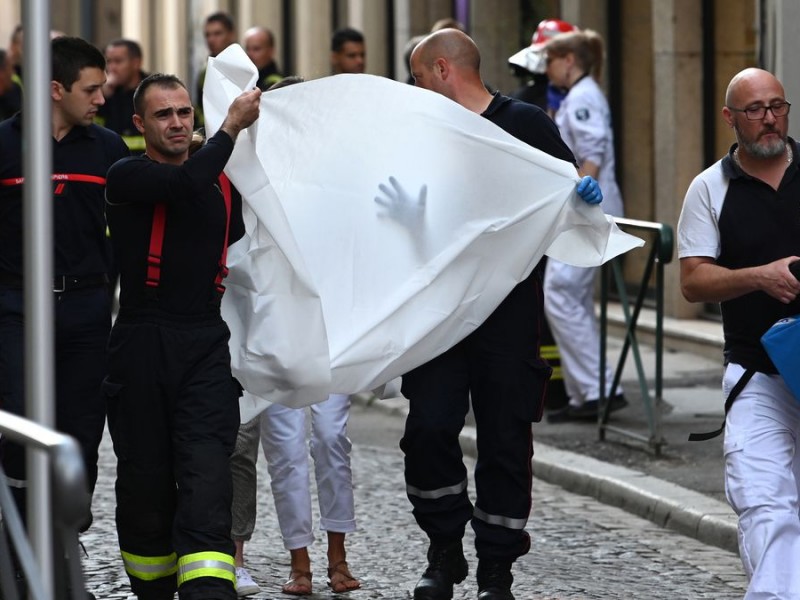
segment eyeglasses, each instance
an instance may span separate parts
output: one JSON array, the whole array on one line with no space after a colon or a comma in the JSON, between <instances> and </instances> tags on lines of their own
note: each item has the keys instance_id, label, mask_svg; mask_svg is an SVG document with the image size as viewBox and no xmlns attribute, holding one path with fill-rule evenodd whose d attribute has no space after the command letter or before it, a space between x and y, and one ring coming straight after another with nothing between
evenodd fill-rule
<instances>
[{"instance_id":1,"label":"eyeglasses","mask_svg":"<svg viewBox=\"0 0 800 600\"><path fill-rule=\"evenodd\" d=\"M781 117L786 116L789 112L791 104L788 102L784 101L774 103L767 106L755 106L742 109L729 106L727 108L732 111L737 112L743 112L748 120L755 121L764 119L766 115L766 111L769 109L774 117Z\"/></svg>"}]
</instances>

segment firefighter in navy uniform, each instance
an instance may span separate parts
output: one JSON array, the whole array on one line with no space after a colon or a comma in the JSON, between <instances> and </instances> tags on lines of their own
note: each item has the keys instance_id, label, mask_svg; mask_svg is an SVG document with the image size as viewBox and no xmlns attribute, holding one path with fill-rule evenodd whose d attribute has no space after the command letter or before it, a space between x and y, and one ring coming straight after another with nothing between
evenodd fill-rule
<instances>
[{"instance_id":1,"label":"firefighter in navy uniform","mask_svg":"<svg viewBox=\"0 0 800 600\"><path fill-rule=\"evenodd\" d=\"M107 287L110 256L104 212L104 191L107 171L114 162L128 155L128 150L119 135L91 123L104 100L101 89L105 79L105 60L99 50L79 38L61 37L52 41L52 129L54 248L55 362L56 428L76 438L80 445L91 490L96 482L98 449L105 424L105 406L100 387L106 370L106 346L111 325L111 305ZM24 416L23 313L23 116L18 114L0 124L0 408ZM24 514L25 461L22 447L6 441L2 449L2 464L20 509Z\"/></svg>"},{"instance_id":2,"label":"firefighter in navy uniform","mask_svg":"<svg viewBox=\"0 0 800 600\"><path fill-rule=\"evenodd\" d=\"M464 580L469 569L461 546L467 522L472 522L477 556L478 600L513 600L511 564L531 548L526 526L531 507L532 423L541 420L544 391L551 371L539 355L541 324L544 318L541 262L526 279L519 283L475 331L447 351L402 376L402 394L409 399L409 412L400 446L405 456L405 479L414 517L429 539L428 566L414 590L414 600L451 600L454 584ZM480 53L471 38L456 29L442 29L423 39L412 52L410 63L416 86L437 92L485 118L523 142L574 165L574 157L545 112L535 106L488 92L480 76ZM458 440L471 401L476 424L478 456L475 471L476 499L474 507L468 496L467 474ZM594 179L585 176L575 191L587 203L598 203L603 198Z\"/></svg>"},{"instance_id":3,"label":"firefighter in navy uniform","mask_svg":"<svg viewBox=\"0 0 800 600\"><path fill-rule=\"evenodd\" d=\"M144 139L135 128L132 120L133 112L133 95L138 84L148 75L141 70L142 56L141 46L135 40L119 39L111 42L106 46L105 55L107 63L108 80L104 88L106 102L98 112L96 123L118 133L123 139L133 154L144 154Z\"/></svg>"},{"instance_id":4,"label":"firefighter in navy uniform","mask_svg":"<svg viewBox=\"0 0 800 600\"><path fill-rule=\"evenodd\" d=\"M229 463L239 424L238 399L240 389L231 374L228 345L229 331L219 312L226 247L244 235L240 197L221 174L239 132L257 119L260 90L247 91L233 102L219 132L189 158L194 116L189 94L183 83L173 75L154 74L142 81L135 94L135 125L145 138L146 154L117 162L108 173L107 215L121 276L120 310L109 340L109 374L103 385L108 399L109 425L118 461L116 489L118 535L123 561L134 592L142 600L172 599L177 588L181 600L235 599L234 545L231 539L231 478Z\"/></svg>"}]
</instances>

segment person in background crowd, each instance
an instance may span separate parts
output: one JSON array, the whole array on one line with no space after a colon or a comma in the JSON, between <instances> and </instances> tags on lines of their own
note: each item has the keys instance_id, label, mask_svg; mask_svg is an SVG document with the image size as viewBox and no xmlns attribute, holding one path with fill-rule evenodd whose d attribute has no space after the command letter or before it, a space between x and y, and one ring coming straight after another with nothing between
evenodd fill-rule
<instances>
[{"instance_id":1,"label":"person in background crowd","mask_svg":"<svg viewBox=\"0 0 800 600\"><path fill-rule=\"evenodd\" d=\"M431 28L430 33L433 33L440 30L449 28L456 29L463 32L466 32L466 28L461 22L456 19L451 17L446 17L448 18L443 18L436 21Z\"/></svg>"},{"instance_id":2,"label":"person in background crowd","mask_svg":"<svg viewBox=\"0 0 800 600\"><path fill-rule=\"evenodd\" d=\"M513 600L511 564L530 550L530 538L525 529L531 507L532 423L541 419L543 397L550 370L539 354L540 322L544 318L540 265L523 281L517 285L483 324L451 349L402 376L402 393L409 401L409 412L400 446L404 454L406 488L415 519L429 539L428 566L414 590L414 600L451 600L454 584L464 580L469 569L461 545L467 522L472 524L478 558L477 579L480 600ZM443 29L424 38L411 53L411 66L416 85L441 94L494 123L518 139L560 159L574 163L574 158L551 119L538 107L488 92L480 75L480 52L470 37L455 29ZM475 470L476 500L474 507L467 491L468 478L458 440L471 401L478 433L478 456ZM587 202L598 203L603 197L592 177L584 177L576 191Z\"/></svg>"},{"instance_id":3,"label":"person in background crowd","mask_svg":"<svg viewBox=\"0 0 800 600\"><path fill-rule=\"evenodd\" d=\"M777 321L800 313L800 283L788 268L800 258L800 222L797 218L797 200L800 195L797 142L788 136L790 107L782 84L772 73L751 67L736 74L728 85L722 115L725 124L735 132L736 141L723 158L698 175L688 188L678 224L681 291L689 302L719 302L723 320L725 370L721 389L727 397L724 441L726 497L738 517L740 555L749 583L745 599L800 598L800 571L794 567L800 559L800 478L800 405L760 342L761 336Z\"/></svg>"},{"instance_id":4,"label":"person in background crowd","mask_svg":"<svg viewBox=\"0 0 800 600\"><path fill-rule=\"evenodd\" d=\"M604 195L603 207L606 214L623 217L622 197L616 181L614 143L609 105L598 84L603 60L603 44L599 35L589 30L558 34L546 43L547 75L552 84L568 91L554 118L563 138L572 150L582 173L597 178ZM599 325L594 310L594 282L598 269L573 266L548 258L544 280L545 308L549 325L560 352L562 372L569 401L564 408L548 413L548 421L597 420L600 409L600 346ZM628 405L620 388L612 390L613 372L607 363L603 394L609 403L608 409L613 412Z\"/></svg>"},{"instance_id":5,"label":"person in background crowd","mask_svg":"<svg viewBox=\"0 0 800 600\"><path fill-rule=\"evenodd\" d=\"M557 111L561 102L566 94L564 90L554 86L549 82L546 72L546 42L559 34L578 30L575 26L567 22L553 19L547 19L540 22L531 39L530 45L511 56L508 61L514 73L524 83L510 96L520 100L534 104L547 111L553 117Z\"/></svg>"},{"instance_id":6,"label":"person in background crowd","mask_svg":"<svg viewBox=\"0 0 800 600\"><path fill-rule=\"evenodd\" d=\"M332 35L331 52L331 66L333 74L349 73L354 74L364 73L366 66L366 49L364 37L362 33L352 28L345 28L337 31Z\"/></svg>"},{"instance_id":7,"label":"person in background crowd","mask_svg":"<svg viewBox=\"0 0 800 600\"><path fill-rule=\"evenodd\" d=\"M111 325L111 303L107 288L111 257L107 238L104 205L106 174L113 163L128 155L128 149L117 134L93 124L94 117L104 102L102 87L105 82L105 59L100 51L80 38L62 37L51 41L52 76L51 89L52 164L55 182L53 190L54 277L52 281L55 316L55 428L78 440L91 492L97 480L98 449L105 425L106 407L101 392L101 383L106 371L106 346ZM0 397L5 411L25 416L23 346L24 331L23 266L23 149L22 112L0 124ZM24 448L3 438L2 466L21 514L25 514L26 471Z\"/></svg>"},{"instance_id":8,"label":"person in background crowd","mask_svg":"<svg viewBox=\"0 0 800 600\"><path fill-rule=\"evenodd\" d=\"M13 68L16 79L15 81L20 85L22 84L23 43L23 28L21 24L18 24L14 29L11 35L8 48L8 56Z\"/></svg>"},{"instance_id":9,"label":"person in background crowd","mask_svg":"<svg viewBox=\"0 0 800 600\"><path fill-rule=\"evenodd\" d=\"M244 49L250 59L259 70L257 85L264 92L283 78L274 59L275 47L275 40L273 34L268 28L257 26L246 30L244 37Z\"/></svg>"},{"instance_id":10,"label":"person in background crowd","mask_svg":"<svg viewBox=\"0 0 800 600\"><path fill-rule=\"evenodd\" d=\"M408 70L408 73L406 81L407 84L414 85L414 79L411 73L410 58L413 51L419 42L427 36L423 35L418 35L420 36L415 36L408 40L404 48L404 62Z\"/></svg>"},{"instance_id":11,"label":"person in background crowd","mask_svg":"<svg viewBox=\"0 0 800 600\"><path fill-rule=\"evenodd\" d=\"M96 122L121 135L131 151L140 154L144 152L144 138L136 129L133 123L133 98L136 87L147 75L141 70L142 54L140 45L133 40L119 39L111 42L106 46L105 53L107 68L107 81L104 87L105 103L98 112Z\"/></svg>"},{"instance_id":12,"label":"person in background crowd","mask_svg":"<svg viewBox=\"0 0 800 600\"><path fill-rule=\"evenodd\" d=\"M22 91L21 86L14 80L16 79L12 63L6 51L0 48L0 121L9 118L22 109Z\"/></svg>"},{"instance_id":13,"label":"person in background crowd","mask_svg":"<svg viewBox=\"0 0 800 600\"><path fill-rule=\"evenodd\" d=\"M211 14L206 19L204 25L204 36L210 57L215 57L230 45L236 42L236 30L234 20L229 14L220 11ZM204 123L203 112L203 89L206 71L206 65L204 64L198 76L196 93L197 101L195 105L195 127L202 127Z\"/></svg>"},{"instance_id":14,"label":"person in background crowd","mask_svg":"<svg viewBox=\"0 0 800 600\"><path fill-rule=\"evenodd\" d=\"M219 131L189 158L194 117L188 90L176 76L155 73L142 81L134 95L134 123L145 139L146 154L119 161L109 170L106 211L121 278L119 312L108 342L109 368L103 387L108 406L109 429L117 458L117 532L123 560L133 591L142 600L167 600L178 590L181 600L207 599L233 600L237 597L233 542L231 538L231 479L230 460L239 424L238 398L241 388L232 376L228 345L229 331L220 314L227 247L244 235L240 196L221 173L233 150L237 135L258 118L261 90L243 92L232 103Z\"/></svg>"}]
</instances>

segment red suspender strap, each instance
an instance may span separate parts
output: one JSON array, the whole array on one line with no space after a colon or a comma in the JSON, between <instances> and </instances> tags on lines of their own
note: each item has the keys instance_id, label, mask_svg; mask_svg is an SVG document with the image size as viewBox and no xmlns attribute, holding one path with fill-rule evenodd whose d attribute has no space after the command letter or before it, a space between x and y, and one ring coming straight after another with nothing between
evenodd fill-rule
<instances>
[{"instance_id":1,"label":"red suspender strap","mask_svg":"<svg viewBox=\"0 0 800 600\"><path fill-rule=\"evenodd\" d=\"M154 207L153 217L147 263L146 285L154 291L159 285L160 281L163 244L165 234L166 214L166 204L157 202ZM217 275L214 282L215 288L221 295L225 289L221 282L228 275L228 270L225 265L227 254L228 241L231 212L231 185L224 173L219 175L219 182L224 200L226 212L226 222L223 246Z\"/></svg>"},{"instance_id":2,"label":"red suspender strap","mask_svg":"<svg viewBox=\"0 0 800 600\"><path fill-rule=\"evenodd\" d=\"M231 185L230 181L224 173L221 173L219 177L220 188L222 192L224 200L226 212L226 223L224 237L224 242L221 255L217 277L215 279L215 288L220 294L224 293L225 288L222 284L223 279L228 276L228 270L226 263L231 213L232 198Z\"/></svg>"},{"instance_id":3,"label":"red suspender strap","mask_svg":"<svg viewBox=\"0 0 800 600\"><path fill-rule=\"evenodd\" d=\"M166 205L163 203L155 203L154 208L152 226L147 262L146 285L154 290L159 286L160 281L162 252L165 228Z\"/></svg>"}]
</instances>

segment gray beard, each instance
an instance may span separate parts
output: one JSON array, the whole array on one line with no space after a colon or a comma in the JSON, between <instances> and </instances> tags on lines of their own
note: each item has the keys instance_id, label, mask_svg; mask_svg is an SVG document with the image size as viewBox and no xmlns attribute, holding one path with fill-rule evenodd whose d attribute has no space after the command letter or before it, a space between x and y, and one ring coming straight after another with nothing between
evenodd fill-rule
<instances>
[{"instance_id":1,"label":"gray beard","mask_svg":"<svg viewBox=\"0 0 800 600\"><path fill-rule=\"evenodd\" d=\"M760 144L756 142L740 142L740 144L748 154L756 158L765 159L773 158L782 155L786 149L786 140L781 139L766 145Z\"/></svg>"}]
</instances>

